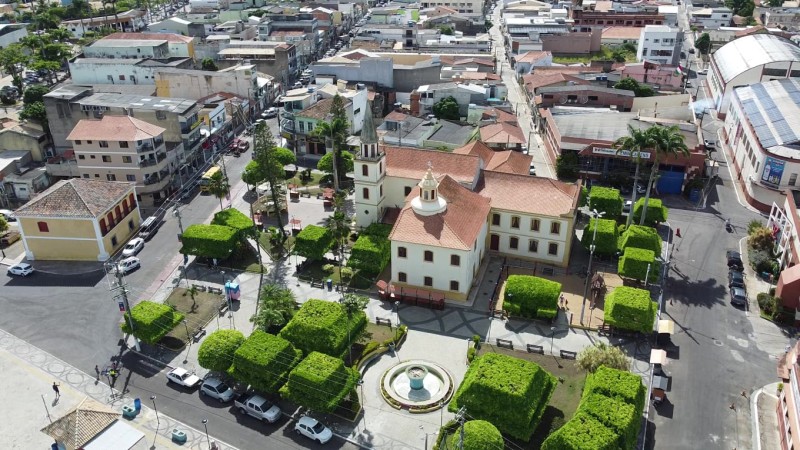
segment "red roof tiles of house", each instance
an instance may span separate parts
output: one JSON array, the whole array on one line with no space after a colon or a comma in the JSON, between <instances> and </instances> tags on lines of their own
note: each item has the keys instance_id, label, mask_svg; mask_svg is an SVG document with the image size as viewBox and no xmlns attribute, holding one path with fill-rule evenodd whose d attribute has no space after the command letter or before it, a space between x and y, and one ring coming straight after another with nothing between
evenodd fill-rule
<instances>
[{"instance_id":1,"label":"red roof tiles of house","mask_svg":"<svg viewBox=\"0 0 800 450\"><path fill-rule=\"evenodd\" d=\"M403 207L389 237L393 241L403 242L436 247L441 247L462 250L471 250L485 223L490 209L489 199L473 192L459 184L460 183L446 174L439 179L438 193L440 197L447 202L447 209L443 212L427 216L417 214L412 207L410 201ZM420 188L416 186L407 198L412 199L419 196Z\"/></svg>"},{"instance_id":2,"label":"red roof tiles of house","mask_svg":"<svg viewBox=\"0 0 800 450\"><path fill-rule=\"evenodd\" d=\"M16 217L58 217L81 218L95 218L105 213L122 199L130 191L134 183L74 178L58 182L15 211Z\"/></svg>"},{"instance_id":3,"label":"red roof tiles of house","mask_svg":"<svg viewBox=\"0 0 800 450\"><path fill-rule=\"evenodd\" d=\"M534 214L552 216L565 216L571 214L575 210L581 190L577 184L568 184L554 179L533 176L489 171L485 171L477 190L481 195L491 200L492 208L502 210L523 212Z\"/></svg>"},{"instance_id":4,"label":"red roof tiles of house","mask_svg":"<svg viewBox=\"0 0 800 450\"><path fill-rule=\"evenodd\" d=\"M471 185L476 181L480 167L480 160L477 156L461 154L457 154L425 149L383 146L386 157L386 171L388 176L417 180L421 180L427 171L429 161L438 173L447 174L458 182Z\"/></svg>"},{"instance_id":5,"label":"red roof tiles of house","mask_svg":"<svg viewBox=\"0 0 800 450\"><path fill-rule=\"evenodd\" d=\"M99 120L80 120L67 137L66 140L90 140L120 142L131 142L146 139L150 139L164 133L165 129L160 127L129 116L105 116Z\"/></svg>"},{"instance_id":6,"label":"red roof tiles of house","mask_svg":"<svg viewBox=\"0 0 800 450\"><path fill-rule=\"evenodd\" d=\"M520 127L515 124L503 123L488 124L480 128L480 140L488 144L506 144L511 145L522 144L526 144L526 137Z\"/></svg>"},{"instance_id":7,"label":"red roof tiles of house","mask_svg":"<svg viewBox=\"0 0 800 450\"><path fill-rule=\"evenodd\" d=\"M478 156L483 162L484 170L525 175L529 175L529 170L532 157L521 153L509 150L503 151L494 151L481 141L473 141L464 146L456 149L452 153Z\"/></svg>"}]
</instances>

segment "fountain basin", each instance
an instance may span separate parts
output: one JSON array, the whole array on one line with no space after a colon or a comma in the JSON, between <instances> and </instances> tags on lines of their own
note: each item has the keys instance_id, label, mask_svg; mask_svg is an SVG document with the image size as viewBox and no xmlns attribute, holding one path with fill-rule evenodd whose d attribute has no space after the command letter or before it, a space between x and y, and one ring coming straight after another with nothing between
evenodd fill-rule
<instances>
[{"instance_id":1,"label":"fountain basin","mask_svg":"<svg viewBox=\"0 0 800 450\"><path fill-rule=\"evenodd\" d=\"M412 412L419 411L430 411L438 409L448 402L453 393L453 385L452 376L442 367L435 363L418 360L401 362L387 370L383 375L381 381L381 390L385 400L394 407L407 409Z\"/></svg>"}]
</instances>

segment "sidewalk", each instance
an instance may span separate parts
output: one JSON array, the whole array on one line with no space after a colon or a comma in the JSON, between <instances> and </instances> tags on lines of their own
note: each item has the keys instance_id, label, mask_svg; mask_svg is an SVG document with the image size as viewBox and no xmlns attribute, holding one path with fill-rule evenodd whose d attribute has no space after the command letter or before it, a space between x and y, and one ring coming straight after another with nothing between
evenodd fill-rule
<instances>
[{"instance_id":1,"label":"sidewalk","mask_svg":"<svg viewBox=\"0 0 800 450\"><path fill-rule=\"evenodd\" d=\"M4 406L0 411L0 421L4 426L3 439L6 443L6 448L19 449L49 448L53 440L39 430L72 410L87 396L120 411L120 420L142 433L144 437L132 448L136 450L150 449L152 444L160 449L205 448L206 438L204 432L193 429L161 413L156 417L155 411L149 408L143 398L142 411L133 421L121 417L121 406L133 404L133 399L127 395L121 398L118 391L111 397L112 390L107 384L97 381L94 375L84 373L53 356L5 332L0 329L0 372L7 383L13 380L13 388L0 389L0 401ZM171 431L175 427L187 432L187 442L183 445L174 444L171 440ZM61 395L57 401L51 386L53 382L58 382ZM233 450L233 447L222 444L216 440L220 449Z\"/></svg>"},{"instance_id":2,"label":"sidewalk","mask_svg":"<svg viewBox=\"0 0 800 450\"><path fill-rule=\"evenodd\" d=\"M775 382L764 386L752 393L750 399L751 415L753 423L753 450L763 450L776 449L780 448L779 424L776 410L779 400L776 394L778 382Z\"/></svg>"}]
</instances>

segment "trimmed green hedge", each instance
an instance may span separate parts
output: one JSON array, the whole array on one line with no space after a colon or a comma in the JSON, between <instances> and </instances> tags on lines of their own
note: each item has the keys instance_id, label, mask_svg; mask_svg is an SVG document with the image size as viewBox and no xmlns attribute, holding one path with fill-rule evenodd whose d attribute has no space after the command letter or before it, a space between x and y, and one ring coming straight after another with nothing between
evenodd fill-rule
<instances>
[{"instance_id":1,"label":"trimmed green hedge","mask_svg":"<svg viewBox=\"0 0 800 450\"><path fill-rule=\"evenodd\" d=\"M364 229L361 233L362 235L366 234L367 235L386 238L390 235L393 226L389 225L380 223L372 223Z\"/></svg>"},{"instance_id":2,"label":"trimmed green hedge","mask_svg":"<svg viewBox=\"0 0 800 450\"><path fill-rule=\"evenodd\" d=\"M599 186L592 186L589 195L589 209L601 212L605 212L605 219L615 220L621 216L624 202L618 189Z\"/></svg>"},{"instance_id":3,"label":"trimmed green hedge","mask_svg":"<svg viewBox=\"0 0 800 450\"><path fill-rule=\"evenodd\" d=\"M636 411L633 404L627 403L620 399L609 397L594 391L581 400L580 411L587 413L596 419L619 436L619 440L618 444L620 449L634 449L636 446L638 434L641 423L641 411Z\"/></svg>"},{"instance_id":4,"label":"trimmed green hedge","mask_svg":"<svg viewBox=\"0 0 800 450\"><path fill-rule=\"evenodd\" d=\"M580 405L574 417L556 432L547 437L542 446L542 450L580 450L611 449L632 450L636 448L642 413L645 401L646 391L640 376L624 371L600 366L595 373L588 375Z\"/></svg>"},{"instance_id":5,"label":"trimmed green hedge","mask_svg":"<svg viewBox=\"0 0 800 450\"><path fill-rule=\"evenodd\" d=\"M379 275L389 262L391 255L391 244L388 238L375 235L361 234L353 246L351 252L347 265L362 272L367 275Z\"/></svg>"},{"instance_id":6,"label":"trimmed green hedge","mask_svg":"<svg viewBox=\"0 0 800 450\"><path fill-rule=\"evenodd\" d=\"M668 209L664 207L661 199L650 198L648 202L648 208L645 221L645 224L650 225L654 225L666 222L668 217ZM634 206L633 213L633 221L639 223L644 206L644 198L639 198Z\"/></svg>"},{"instance_id":7,"label":"trimmed green hedge","mask_svg":"<svg viewBox=\"0 0 800 450\"><path fill-rule=\"evenodd\" d=\"M216 213L210 224L227 226L236 230L240 238L243 239L250 236L254 236L255 232L254 223L251 219L237 209L233 208L229 208Z\"/></svg>"},{"instance_id":8,"label":"trimmed green hedge","mask_svg":"<svg viewBox=\"0 0 800 450\"><path fill-rule=\"evenodd\" d=\"M544 450L620 450L618 443L619 439L617 434L605 426L595 418L588 414L579 410L572 419L554 433L547 437L543 443L541 449Z\"/></svg>"},{"instance_id":9,"label":"trimmed green hedge","mask_svg":"<svg viewBox=\"0 0 800 450\"><path fill-rule=\"evenodd\" d=\"M227 226L217 225L193 224L186 229L181 238L182 246L180 253L185 254L211 258L223 259L228 257L236 247L239 239L237 230Z\"/></svg>"},{"instance_id":10,"label":"trimmed green hedge","mask_svg":"<svg viewBox=\"0 0 800 450\"><path fill-rule=\"evenodd\" d=\"M507 279L504 295L503 310L516 317L550 319L550 312L558 310L558 300L562 287L560 283L533 276L523 275L511 275ZM544 310L540 315L539 310Z\"/></svg>"},{"instance_id":11,"label":"trimmed green hedge","mask_svg":"<svg viewBox=\"0 0 800 450\"><path fill-rule=\"evenodd\" d=\"M619 238L617 225L615 220L609 219L596 219L592 218L584 230L581 241L584 248L589 249L593 241L595 245L595 253L602 255L614 255L617 251L617 243ZM595 226L597 230L595 237Z\"/></svg>"},{"instance_id":12,"label":"trimmed green hedge","mask_svg":"<svg viewBox=\"0 0 800 450\"><path fill-rule=\"evenodd\" d=\"M556 386L556 378L534 363L497 353L487 353L475 359L470 365L464 378L448 408L452 413L464 406L472 418L489 421L502 432L521 440L528 441L536 428Z\"/></svg>"},{"instance_id":13,"label":"trimmed green hedge","mask_svg":"<svg viewBox=\"0 0 800 450\"><path fill-rule=\"evenodd\" d=\"M279 391L282 397L300 405L319 412L328 413L333 412L339 404L351 391L355 386L358 379L358 373L353 369L346 367L343 360L317 352L312 352L289 373L288 381Z\"/></svg>"},{"instance_id":14,"label":"trimmed green hedge","mask_svg":"<svg viewBox=\"0 0 800 450\"><path fill-rule=\"evenodd\" d=\"M240 331L227 329L219 329L204 339L198 351L198 362L200 366L211 371L226 373L231 366L236 351L245 341L245 337Z\"/></svg>"},{"instance_id":15,"label":"trimmed green hedge","mask_svg":"<svg viewBox=\"0 0 800 450\"><path fill-rule=\"evenodd\" d=\"M275 393L286 382L288 374L302 360L302 352L294 347L290 342L280 337L269 334L256 329L241 346L235 352L232 366L228 372L234 379L247 386L264 393Z\"/></svg>"},{"instance_id":16,"label":"trimmed green hedge","mask_svg":"<svg viewBox=\"0 0 800 450\"><path fill-rule=\"evenodd\" d=\"M629 247L649 250L653 251L655 255L661 255L662 245L662 240L655 228L645 226L631 225L622 234L619 240L619 250L623 251Z\"/></svg>"},{"instance_id":17,"label":"trimmed green hedge","mask_svg":"<svg viewBox=\"0 0 800 450\"><path fill-rule=\"evenodd\" d=\"M613 290L606 298L604 316L605 322L617 328L645 333L652 333L656 314L657 304L651 300L649 291L625 286L620 286Z\"/></svg>"},{"instance_id":18,"label":"trimmed green hedge","mask_svg":"<svg viewBox=\"0 0 800 450\"><path fill-rule=\"evenodd\" d=\"M660 262L656 261L655 254L652 250L640 249L641 248L627 247L624 252L618 263L618 272L621 277L636 279L643 282L647 276L649 282L657 282L659 277L660 269ZM648 276L648 264L650 268Z\"/></svg>"},{"instance_id":19,"label":"trimmed green hedge","mask_svg":"<svg viewBox=\"0 0 800 450\"><path fill-rule=\"evenodd\" d=\"M295 237L294 247L294 251L299 255L311 260L321 260L334 243L334 239L329 229L314 225L308 225Z\"/></svg>"},{"instance_id":20,"label":"trimmed green hedge","mask_svg":"<svg viewBox=\"0 0 800 450\"><path fill-rule=\"evenodd\" d=\"M366 314L362 311L355 312L349 320L344 308L340 304L316 299L308 299L292 319L280 332L279 336L287 340L307 355L315 351L339 358L347 351L348 343L348 324L350 341L355 342L360 333L365 329L367 321Z\"/></svg>"},{"instance_id":21,"label":"trimmed green hedge","mask_svg":"<svg viewBox=\"0 0 800 450\"><path fill-rule=\"evenodd\" d=\"M498 429L488 421L480 420L471 420L464 423L464 431L463 450L481 450L504 449L505 445L504 438ZM461 427L458 427L449 437L449 449L458 449L460 440Z\"/></svg>"},{"instance_id":22,"label":"trimmed green hedge","mask_svg":"<svg viewBox=\"0 0 800 450\"><path fill-rule=\"evenodd\" d=\"M150 301L143 301L131 308L130 312L134 327L134 331L133 335L142 341L149 344L153 344L159 341L184 319L184 315L167 305ZM120 325L123 332L131 334L128 317L126 313L123 323Z\"/></svg>"}]
</instances>

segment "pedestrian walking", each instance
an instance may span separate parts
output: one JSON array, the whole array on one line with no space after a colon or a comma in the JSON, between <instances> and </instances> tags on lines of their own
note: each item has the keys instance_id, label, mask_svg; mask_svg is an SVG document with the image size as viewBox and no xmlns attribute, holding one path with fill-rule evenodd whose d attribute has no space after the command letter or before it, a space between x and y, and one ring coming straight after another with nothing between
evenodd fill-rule
<instances>
[{"instance_id":1,"label":"pedestrian walking","mask_svg":"<svg viewBox=\"0 0 800 450\"><path fill-rule=\"evenodd\" d=\"M98 381L100 378L100 370L98 365L96 365L95 368L96 376Z\"/></svg>"},{"instance_id":2,"label":"pedestrian walking","mask_svg":"<svg viewBox=\"0 0 800 450\"><path fill-rule=\"evenodd\" d=\"M52 388L54 391L56 395L56 399L60 398L60 394L59 385L57 382L54 382L52 386Z\"/></svg>"}]
</instances>

